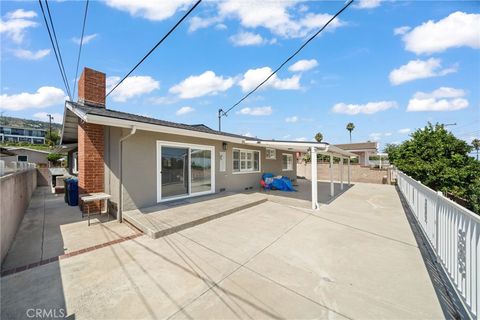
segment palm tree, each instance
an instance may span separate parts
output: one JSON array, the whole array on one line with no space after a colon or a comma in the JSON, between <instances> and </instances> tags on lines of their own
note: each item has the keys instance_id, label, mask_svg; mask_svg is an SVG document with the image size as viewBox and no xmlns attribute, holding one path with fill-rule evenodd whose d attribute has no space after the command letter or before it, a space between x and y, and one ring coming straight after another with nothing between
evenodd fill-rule
<instances>
[{"instance_id":1,"label":"palm tree","mask_svg":"<svg viewBox=\"0 0 480 320\"><path fill-rule=\"evenodd\" d=\"M347 124L346 128L349 132L350 138L350 144L352 141L351 134L355 127L355 125L351 122Z\"/></svg>"},{"instance_id":2,"label":"palm tree","mask_svg":"<svg viewBox=\"0 0 480 320\"><path fill-rule=\"evenodd\" d=\"M480 139L474 139L472 142L472 144L475 149L477 154L476 159L477 157L477 161L479 160L479 156L480 144Z\"/></svg>"},{"instance_id":3,"label":"palm tree","mask_svg":"<svg viewBox=\"0 0 480 320\"><path fill-rule=\"evenodd\" d=\"M317 142L321 142L323 139L323 134L319 132L314 136L316 137L314 137Z\"/></svg>"}]
</instances>

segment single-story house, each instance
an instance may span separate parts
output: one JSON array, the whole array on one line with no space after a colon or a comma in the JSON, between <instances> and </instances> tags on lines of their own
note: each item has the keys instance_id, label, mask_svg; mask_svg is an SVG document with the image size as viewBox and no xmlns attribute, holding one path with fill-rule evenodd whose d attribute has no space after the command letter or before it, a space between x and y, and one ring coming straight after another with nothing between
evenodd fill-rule
<instances>
[{"instance_id":1,"label":"single-story house","mask_svg":"<svg viewBox=\"0 0 480 320\"><path fill-rule=\"evenodd\" d=\"M105 106L105 74L85 67L78 82L78 102L66 101L65 106L62 136L62 144L69 155L70 173L78 175L80 193L104 192L110 194L114 210L120 221L122 211L152 206L161 202L207 194L229 191L237 192L258 188L262 173L269 172L296 180L296 152L304 152L308 151L328 153L347 158L355 155L325 143L265 140L218 131L203 125L191 125L166 121L113 110ZM313 203L317 206L316 200L317 194L315 189Z\"/></svg>"},{"instance_id":2,"label":"single-story house","mask_svg":"<svg viewBox=\"0 0 480 320\"><path fill-rule=\"evenodd\" d=\"M356 154L358 157L359 164L365 166L369 166L369 157L372 156L377 155L378 149L378 143L376 142L367 141L367 142L352 143L344 144L336 144L335 146L349 152Z\"/></svg>"},{"instance_id":3,"label":"single-story house","mask_svg":"<svg viewBox=\"0 0 480 320\"><path fill-rule=\"evenodd\" d=\"M2 160L6 162L6 163L11 162L25 162L34 163L40 165L48 165L49 161L48 161L47 157L50 152L43 150L39 150L26 147L6 147L5 149L14 154L13 155L2 157L1 161Z\"/></svg>"}]
</instances>

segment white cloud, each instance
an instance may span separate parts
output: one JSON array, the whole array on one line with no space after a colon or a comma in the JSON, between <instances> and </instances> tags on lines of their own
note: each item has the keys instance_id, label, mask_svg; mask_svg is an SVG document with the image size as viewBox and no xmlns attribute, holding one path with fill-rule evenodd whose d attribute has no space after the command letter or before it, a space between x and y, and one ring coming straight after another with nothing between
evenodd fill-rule
<instances>
[{"instance_id":1,"label":"white cloud","mask_svg":"<svg viewBox=\"0 0 480 320\"><path fill-rule=\"evenodd\" d=\"M304 59L298 61L289 67L289 70L292 72L300 72L307 71L316 67L318 64L317 60L313 59L308 60Z\"/></svg>"},{"instance_id":2,"label":"white cloud","mask_svg":"<svg viewBox=\"0 0 480 320\"><path fill-rule=\"evenodd\" d=\"M50 49L42 49L35 52L29 50L23 49L17 49L13 51L14 55L19 58L29 60L38 60L43 58L49 55L50 53Z\"/></svg>"},{"instance_id":3,"label":"white cloud","mask_svg":"<svg viewBox=\"0 0 480 320\"><path fill-rule=\"evenodd\" d=\"M430 78L432 77L443 76L457 71L457 67L453 66L449 68L442 68L441 60L436 58L431 58L427 60L410 60L407 64L400 67L391 71L389 78L390 82L394 85L398 85L404 83L418 79Z\"/></svg>"},{"instance_id":4,"label":"white cloud","mask_svg":"<svg viewBox=\"0 0 480 320\"><path fill-rule=\"evenodd\" d=\"M381 2L381 0L360 0L352 7L359 9L371 9L380 6Z\"/></svg>"},{"instance_id":5,"label":"white cloud","mask_svg":"<svg viewBox=\"0 0 480 320\"><path fill-rule=\"evenodd\" d=\"M250 69L244 74L242 79L238 83L241 87L244 92L251 90L261 83L263 81L272 73L272 69L269 67L262 67L264 68ZM297 90L301 88L300 83L300 75L295 75L289 78L281 79L276 76L278 75L273 75L263 86L263 88L271 87L280 90Z\"/></svg>"},{"instance_id":6,"label":"white cloud","mask_svg":"<svg viewBox=\"0 0 480 320\"><path fill-rule=\"evenodd\" d=\"M87 44L98 36L98 34L96 33L89 35L84 35L83 40L83 45ZM81 39L76 37L73 37L72 40L74 43L79 44L80 44Z\"/></svg>"},{"instance_id":7,"label":"white cloud","mask_svg":"<svg viewBox=\"0 0 480 320\"><path fill-rule=\"evenodd\" d=\"M290 123L294 123L298 122L299 119L298 116L293 116L285 118L285 122Z\"/></svg>"},{"instance_id":8,"label":"white cloud","mask_svg":"<svg viewBox=\"0 0 480 320\"><path fill-rule=\"evenodd\" d=\"M176 115L178 116L193 112L195 109L189 106L184 106L177 110Z\"/></svg>"},{"instance_id":9,"label":"white cloud","mask_svg":"<svg viewBox=\"0 0 480 320\"><path fill-rule=\"evenodd\" d=\"M133 16L140 17L150 20L157 21L161 21L172 17L177 11L184 10L195 1L191 0L171 0L167 1L149 0L136 1L126 0L107 0L106 4L111 7L128 13Z\"/></svg>"},{"instance_id":10,"label":"white cloud","mask_svg":"<svg viewBox=\"0 0 480 320\"><path fill-rule=\"evenodd\" d=\"M129 76L112 92L111 96L114 101L119 102L124 102L131 98L146 94L160 88L160 83L151 77L149 76ZM107 93L119 82L121 78L117 76L111 76L106 79Z\"/></svg>"},{"instance_id":11,"label":"white cloud","mask_svg":"<svg viewBox=\"0 0 480 320\"><path fill-rule=\"evenodd\" d=\"M37 16L37 13L34 11L26 11L23 9L18 9L14 11L12 11L7 13L6 16L9 19L25 19L23 18L29 19L33 18Z\"/></svg>"},{"instance_id":12,"label":"white cloud","mask_svg":"<svg viewBox=\"0 0 480 320\"><path fill-rule=\"evenodd\" d=\"M407 134L411 132L411 129L409 128L402 128L404 129L399 129L398 132L400 134Z\"/></svg>"},{"instance_id":13,"label":"white cloud","mask_svg":"<svg viewBox=\"0 0 480 320\"><path fill-rule=\"evenodd\" d=\"M169 96L160 96L156 97L152 97L148 99L148 102L153 104L162 105L166 105L173 104L177 102L178 102L178 98Z\"/></svg>"},{"instance_id":14,"label":"white cloud","mask_svg":"<svg viewBox=\"0 0 480 320\"><path fill-rule=\"evenodd\" d=\"M394 35L403 35L408 32L408 31L412 29L411 28L410 26L400 26L402 27L398 27L394 29Z\"/></svg>"},{"instance_id":15,"label":"white cloud","mask_svg":"<svg viewBox=\"0 0 480 320\"><path fill-rule=\"evenodd\" d=\"M468 100L464 99L465 94L464 90L447 87L442 87L429 93L421 92L417 92L409 102L406 110L410 112L427 111L453 111L467 108L469 104Z\"/></svg>"},{"instance_id":16,"label":"white cloud","mask_svg":"<svg viewBox=\"0 0 480 320\"><path fill-rule=\"evenodd\" d=\"M63 114L57 113L38 112L36 113L34 113L33 116L35 118L43 121L47 121L49 119L47 115L50 114L53 118L52 117L52 122L61 124L63 121Z\"/></svg>"},{"instance_id":17,"label":"white cloud","mask_svg":"<svg viewBox=\"0 0 480 320\"><path fill-rule=\"evenodd\" d=\"M270 106L266 106L264 107L258 107L252 108L248 107L242 108L239 112L238 110L237 114L245 115L258 116L266 116L271 115L273 111L271 107Z\"/></svg>"},{"instance_id":18,"label":"white cloud","mask_svg":"<svg viewBox=\"0 0 480 320\"><path fill-rule=\"evenodd\" d=\"M405 49L418 54L428 54L445 51L446 49L465 46L478 49L480 46L480 14L470 14L458 11L436 22L430 20L417 27L405 34L402 38L405 44Z\"/></svg>"},{"instance_id":19,"label":"white cloud","mask_svg":"<svg viewBox=\"0 0 480 320\"><path fill-rule=\"evenodd\" d=\"M295 138L295 141L304 142L302 141L307 141L307 138L303 137L298 137L300 138Z\"/></svg>"},{"instance_id":20,"label":"white cloud","mask_svg":"<svg viewBox=\"0 0 480 320\"><path fill-rule=\"evenodd\" d=\"M234 82L233 78L225 78L221 76L217 76L213 71L207 71L197 76L190 76L178 84L170 88L169 92L176 94L183 99L194 98L203 96L208 95L213 95L219 92L223 92L227 90L233 86Z\"/></svg>"},{"instance_id":21,"label":"white cloud","mask_svg":"<svg viewBox=\"0 0 480 320\"><path fill-rule=\"evenodd\" d=\"M338 103L333 106L332 111L336 113L348 114L349 115L354 115L362 113L365 114L372 114L381 111L387 110L391 108L396 108L398 104L394 101L380 101L378 102L371 102L362 105L358 104L352 104Z\"/></svg>"},{"instance_id":22,"label":"white cloud","mask_svg":"<svg viewBox=\"0 0 480 320\"><path fill-rule=\"evenodd\" d=\"M374 132L375 133L370 133L369 135L370 139L374 141L378 141L381 140L382 135L383 135L382 133L378 133Z\"/></svg>"},{"instance_id":23,"label":"white cloud","mask_svg":"<svg viewBox=\"0 0 480 320\"><path fill-rule=\"evenodd\" d=\"M242 46L261 45L267 42L263 39L261 35L249 32L240 32L230 37L229 39L234 45L235 46Z\"/></svg>"},{"instance_id":24,"label":"white cloud","mask_svg":"<svg viewBox=\"0 0 480 320\"><path fill-rule=\"evenodd\" d=\"M199 29L206 28L214 24L216 24L223 20L219 17L214 17L204 18L196 16L192 18L191 18L189 22L189 26L188 30L189 32L193 32Z\"/></svg>"},{"instance_id":25,"label":"white cloud","mask_svg":"<svg viewBox=\"0 0 480 320\"><path fill-rule=\"evenodd\" d=\"M6 20L0 19L0 33L5 35L13 41L18 44L22 43L24 38L25 32L28 28L30 28L38 26L38 23L30 19L34 18L37 14L33 11L24 11L23 9L19 9L15 11L9 12L5 15Z\"/></svg>"},{"instance_id":26,"label":"white cloud","mask_svg":"<svg viewBox=\"0 0 480 320\"><path fill-rule=\"evenodd\" d=\"M249 132L246 133L242 135L248 137L252 138L255 136Z\"/></svg>"},{"instance_id":27,"label":"white cloud","mask_svg":"<svg viewBox=\"0 0 480 320\"><path fill-rule=\"evenodd\" d=\"M214 17L209 18L191 19L190 30L196 30L202 27L206 27L229 18L238 19L242 27L247 28L265 28L274 34L286 38L299 38L304 37L313 31L323 26L332 16L328 14L315 14L306 12L307 7L303 5L298 5L297 1L249 1L228 0L215 2L218 10ZM329 26L326 30L332 30L345 24L341 20L337 18Z\"/></svg>"},{"instance_id":28,"label":"white cloud","mask_svg":"<svg viewBox=\"0 0 480 320\"><path fill-rule=\"evenodd\" d=\"M35 93L31 93L25 92L19 94L15 94L11 95L5 94L0 95L0 105L2 109L10 110L14 111L18 111L31 108L44 108L56 105L62 105L65 101L66 97L62 89L58 89L60 88L44 86L39 88Z\"/></svg>"}]
</instances>

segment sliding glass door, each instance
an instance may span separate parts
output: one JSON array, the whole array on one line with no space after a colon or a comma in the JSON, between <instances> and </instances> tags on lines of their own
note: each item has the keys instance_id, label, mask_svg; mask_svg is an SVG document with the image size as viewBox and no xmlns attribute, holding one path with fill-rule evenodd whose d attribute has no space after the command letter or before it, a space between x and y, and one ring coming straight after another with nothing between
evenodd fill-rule
<instances>
[{"instance_id":1,"label":"sliding glass door","mask_svg":"<svg viewBox=\"0 0 480 320\"><path fill-rule=\"evenodd\" d=\"M190 144L163 142L157 141L157 202L210 193L215 192L214 183L214 146L188 145Z\"/></svg>"},{"instance_id":2,"label":"sliding glass door","mask_svg":"<svg viewBox=\"0 0 480 320\"><path fill-rule=\"evenodd\" d=\"M184 195L188 195L189 189L188 169L189 157L189 150L186 148L182 148L163 146L161 152L161 178L162 198L176 197Z\"/></svg>"}]
</instances>

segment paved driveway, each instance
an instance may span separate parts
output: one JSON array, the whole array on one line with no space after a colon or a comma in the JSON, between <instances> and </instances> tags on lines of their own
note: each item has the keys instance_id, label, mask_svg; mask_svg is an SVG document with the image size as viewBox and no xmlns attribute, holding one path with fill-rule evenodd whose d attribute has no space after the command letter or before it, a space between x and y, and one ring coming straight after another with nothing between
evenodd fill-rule
<instances>
[{"instance_id":1,"label":"paved driveway","mask_svg":"<svg viewBox=\"0 0 480 320\"><path fill-rule=\"evenodd\" d=\"M440 319L444 316L434 288L394 187L368 184L357 184L329 205L316 212L269 202L156 240L143 236L7 276L2 278L2 319L24 318L28 308L62 311L76 319L133 319L156 318L220 319L311 318L394 319Z\"/></svg>"}]
</instances>

